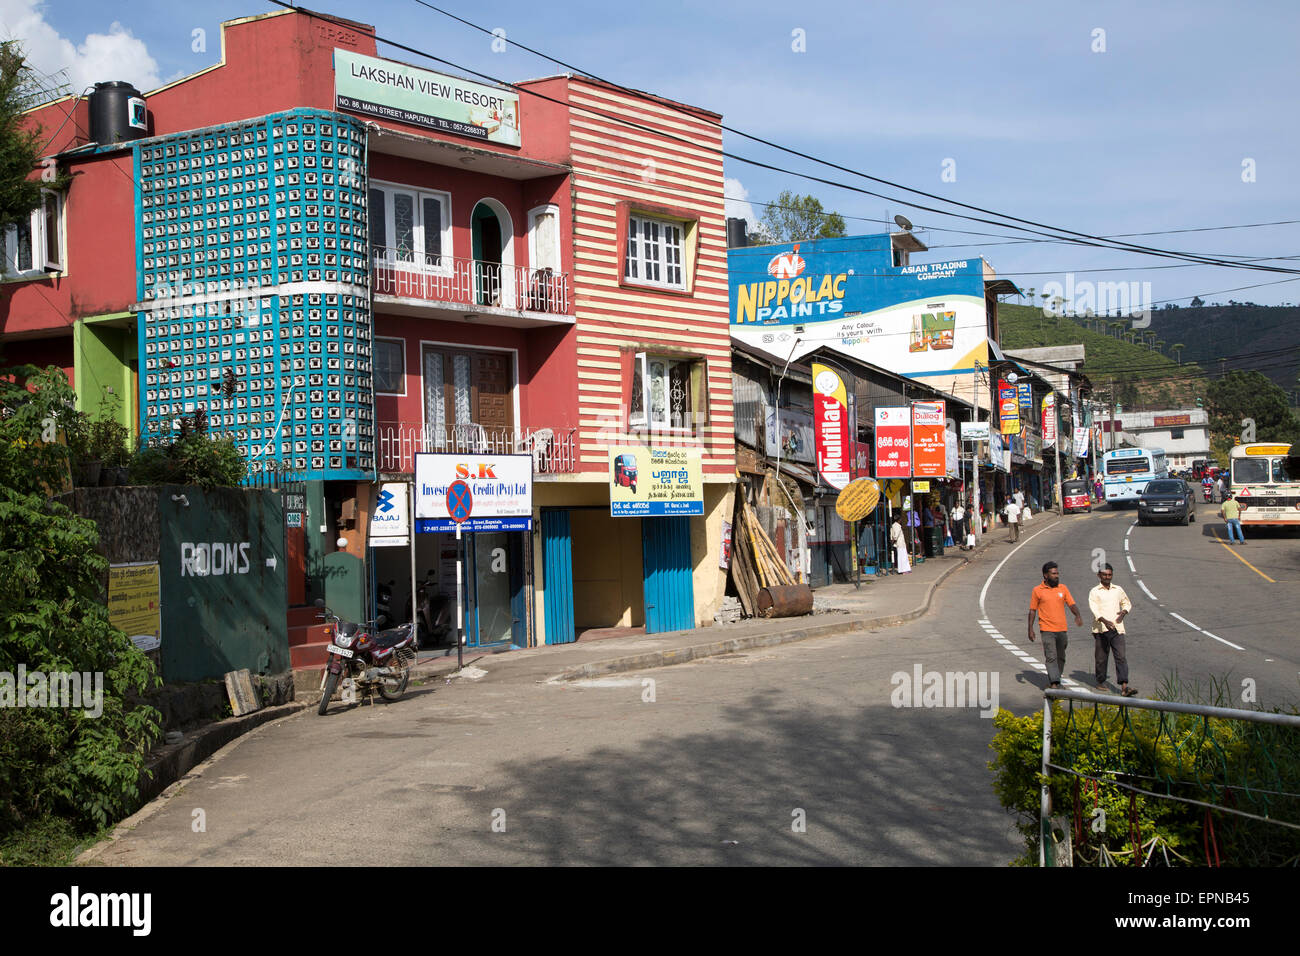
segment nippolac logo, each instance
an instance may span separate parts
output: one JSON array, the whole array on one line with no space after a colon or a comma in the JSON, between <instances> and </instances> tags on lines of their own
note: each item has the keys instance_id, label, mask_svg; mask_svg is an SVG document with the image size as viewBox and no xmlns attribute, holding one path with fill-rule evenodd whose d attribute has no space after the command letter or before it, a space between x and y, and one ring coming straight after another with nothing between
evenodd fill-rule
<instances>
[{"instance_id":1,"label":"nippolac logo","mask_svg":"<svg viewBox=\"0 0 1300 956\"><path fill-rule=\"evenodd\" d=\"M798 254L799 244L795 244L791 252L778 254L769 261L767 271L774 279L791 279L801 275L806 267L806 261Z\"/></svg>"},{"instance_id":2,"label":"nippolac logo","mask_svg":"<svg viewBox=\"0 0 1300 956\"><path fill-rule=\"evenodd\" d=\"M494 463L480 463L476 466L462 463L456 465L455 471L457 477L462 479L469 478L484 480L497 478L494 471Z\"/></svg>"}]
</instances>

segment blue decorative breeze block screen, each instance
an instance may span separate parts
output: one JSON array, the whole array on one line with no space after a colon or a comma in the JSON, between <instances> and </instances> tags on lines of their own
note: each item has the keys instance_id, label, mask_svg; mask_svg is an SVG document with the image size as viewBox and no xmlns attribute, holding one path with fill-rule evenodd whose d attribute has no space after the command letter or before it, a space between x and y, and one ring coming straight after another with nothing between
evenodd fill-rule
<instances>
[{"instance_id":1,"label":"blue decorative breeze block screen","mask_svg":"<svg viewBox=\"0 0 1300 956\"><path fill-rule=\"evenodd\" d=\"M141 430L150 445L170 439L183 419L204 412L210 433L232 436L248 458L251 472L292 470L304 478L365 480L374 476L374 424L367 244L365 130L360 122L335 113L305 109L138 142L135 146L139 354L141 359Z\"/></svg>"}]
</instances>

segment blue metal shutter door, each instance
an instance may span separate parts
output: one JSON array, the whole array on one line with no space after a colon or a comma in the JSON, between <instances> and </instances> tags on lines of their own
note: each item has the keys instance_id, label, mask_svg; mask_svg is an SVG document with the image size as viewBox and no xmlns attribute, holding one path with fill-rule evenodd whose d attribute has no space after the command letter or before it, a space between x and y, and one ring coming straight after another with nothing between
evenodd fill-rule
<instances>
[{"instance_id":1,"label":"blue metal shutter door","mask_svg":"<svg viewBox=\"0 0 1300 956\"><path fill-rule=\"evenodd\" d=\"M657 517L642 519L646 634L691 629L695 627L690 542L690 517Z\"/></svg>"},{"instance_id":2,"label":"blue metal shutter door","mask_svg":"<svg viewBox=\"0 0 1300 956\"><path fill-rule=\"evenodd\" d=\"M545 644L571 643L576 640L574 616L571 531L569 511L544 509L541 514L543 539Z\"/></svg>"}]
</instances>

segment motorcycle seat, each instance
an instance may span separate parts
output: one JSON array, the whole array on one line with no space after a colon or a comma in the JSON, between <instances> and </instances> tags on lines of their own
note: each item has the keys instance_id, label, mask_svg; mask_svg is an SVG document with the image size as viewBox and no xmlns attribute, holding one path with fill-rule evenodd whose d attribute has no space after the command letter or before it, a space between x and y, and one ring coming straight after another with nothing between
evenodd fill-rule
<instances>
[{"instance_id":1,"label":"motorcycle seat","mask_svg":"<svg viewBox=\"0 0 1300 956\"><path fill-rule=\"evenodd\" d=\"M381 631L374 635L375 643L377 647L388 647L399 643L411 636L412 632L411 626L409 624Z\"/></svg>"}]
</instances>

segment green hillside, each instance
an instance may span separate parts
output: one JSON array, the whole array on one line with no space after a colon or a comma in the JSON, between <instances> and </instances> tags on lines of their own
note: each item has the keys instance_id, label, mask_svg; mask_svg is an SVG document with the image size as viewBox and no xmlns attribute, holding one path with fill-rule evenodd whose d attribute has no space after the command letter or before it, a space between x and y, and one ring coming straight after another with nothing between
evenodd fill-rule
<instances>
[{"instance_id":1,"label":"green hillside","mask_svg":"<svg viewBox=\"0 0 1300 956\"><path fill-rule=\"evenodd\" d=\"M1300 306L1262 306L1231 301L1226 305L1212 303L1197 307L1156 309L1151 312L1151 330L1171 345L1183 343L1182 358L1200 363L1209 371L1217 375L1223 357L1225 370L1258 370L1293 397L1300 383Z\"/></svg>"},{"instance_id":2,"label":"green hillside","mask_svg":"<svg viewBox=\"0 0 1300 956\"><path fill-rule=\"evenodd\" d=\"M1081 344L1085 345L1085 363L1082 369L1097 391L1105 390L1111 380L1115 381L1117 400L1123 403L1176 407L1193 404L1198 396L1204 398L1207 381L1202 367L1185 360L1181 364L1161 352L1169 350L1169 343L1153 333L1155 329L1134 330L1131 321L1072 318L1046 315L1037 307L1000 304L998 310L1001 346L1005 349ZM1138 344L1140 337L1147 344ZM1153 341L1160 344L1152 348Z\"/></svg>"}]
</instances>

